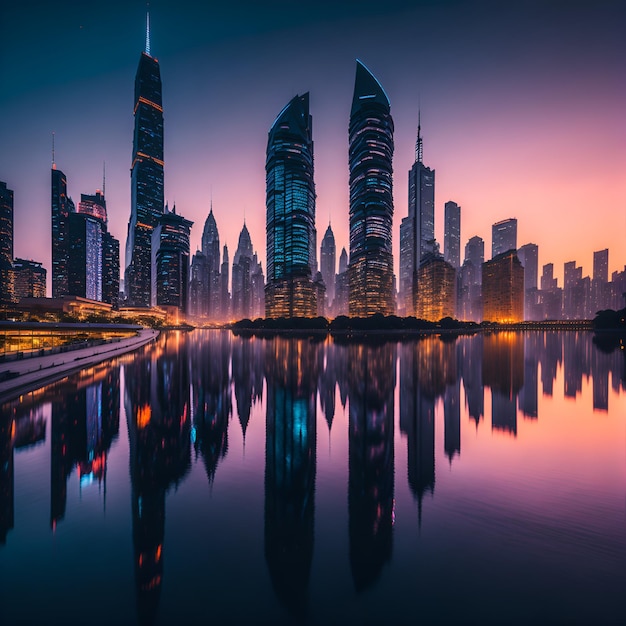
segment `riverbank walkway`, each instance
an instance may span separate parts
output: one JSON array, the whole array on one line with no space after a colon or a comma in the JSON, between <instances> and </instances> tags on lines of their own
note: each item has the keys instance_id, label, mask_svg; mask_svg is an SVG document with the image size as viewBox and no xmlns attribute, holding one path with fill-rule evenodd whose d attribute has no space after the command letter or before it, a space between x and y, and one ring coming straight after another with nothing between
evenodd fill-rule
<instances>
[{"instance_id":1,"label":"riverbank walkway","mask_svg":"<svg viewBox=\"0 0 626 626\"><path fill-rule=\"evenodd\" d=\"M144 328L137 335L114 342L58 353L12 361L0 364L0 404L23 394L60 379L74 372L137 349L155 339L160 331Z\"/></svg>"}]
</instances>

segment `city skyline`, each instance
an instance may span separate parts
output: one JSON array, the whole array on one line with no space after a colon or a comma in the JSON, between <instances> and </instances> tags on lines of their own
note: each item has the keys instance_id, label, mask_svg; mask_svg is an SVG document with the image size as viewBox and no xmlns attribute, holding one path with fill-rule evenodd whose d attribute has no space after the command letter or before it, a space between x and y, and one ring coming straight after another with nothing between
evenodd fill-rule
<instances>
[{"instance_id":1,"label":"city skyline","mask_svg":"<svg viewBox=\"0 0 626 626\"><path fill-rule=\"evenodd\" d=\"M625 9L616 2L586 3L532 3L504 8L485 2L440 4L392 2L372 13L373 4L364 2L362 16L352 16L349 4L314 3L307 11L270 2L262 21L254 4L237 2L234 9L218 8L210 16L190 5L153 2L150 6L152 50L161 67L165 123L165 200L197 225L191 231L191 254L199 247L210 198L222 240L233 251L245 218L265 267L262 242L265 234L265 140L276 110L297 93L310 92L315 128L316 228L322 232L330 221L338 249L348 246L348 125L355 58L362 59L381 82L389 96L395 128L393 245L395 274L398 278L399 223L407 212L406 175L412 163L419 107L426 150L424 161L437 172L434 236L442 246L444 203L451 200L462 206L461 247L473 236L481 236L489 250L491 225L512 216L518 220L518 244L537 243L540 267L551 262L562 286L564 263L573 260L590 276L594 251L609 249L609 275L626 264L626 249L618 236L626 225L623 173L626 162L622 114L626 90L619 78L625 44L618 37ZM14 193L14 256L41 262L51 276L49 177L53 131L57 165L68 177L68 193L75 200L101 186L105 161L109 232L124 245L130 202L133 79L145 39L145 4L110 3L96 12L90 6L55 12L36 2L27 10L13 6L3 9L8 35L0 45L2 83L11 86L0 97L0 131L4 148L0 156L0 177ZM411 19L422 24L427 36L414 47L407 36ZM303 50L286 59L283 51L301 39ZM249 7L247 18L234 18L241 7ZM492 10L481 19L472 14L479 8ZM378 37L360 37L375 25ZM62 15L67 26L58 30L53 25ZM323 38L327 43L322 53L315 43ZM202 40L200 23L209 25ZM495 45L503 58L492 58Z\"/></svg>"}]
</instances>

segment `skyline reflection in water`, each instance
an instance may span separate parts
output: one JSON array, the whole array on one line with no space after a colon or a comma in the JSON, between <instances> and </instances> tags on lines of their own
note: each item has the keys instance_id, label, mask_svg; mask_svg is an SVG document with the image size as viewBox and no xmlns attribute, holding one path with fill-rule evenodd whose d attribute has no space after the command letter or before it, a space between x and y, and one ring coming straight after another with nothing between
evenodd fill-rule
<instances>
[{"instance_id":1,"label":"skyline reflection in water","mask_svg":"<svg viewBox=\"0 0 626 626\"><path fill-rule=\"evenodd\" d=\"M361 622L376 619L462 621L501 619L524 622L529 619L620 622L623 616L626 546L626 357L619 342L595 342L590 332L487 333L460 337L434 336L408 341L348 342L291 338L238 338L225 331L168 332L136 353L88 369L0 407L0 598L7 623L56 619L80 622L100 606L91 621L137 623L193 622L210 615L215 622ZM27 601L36 588L39 602Z\"/></svg>"}]
</instances>

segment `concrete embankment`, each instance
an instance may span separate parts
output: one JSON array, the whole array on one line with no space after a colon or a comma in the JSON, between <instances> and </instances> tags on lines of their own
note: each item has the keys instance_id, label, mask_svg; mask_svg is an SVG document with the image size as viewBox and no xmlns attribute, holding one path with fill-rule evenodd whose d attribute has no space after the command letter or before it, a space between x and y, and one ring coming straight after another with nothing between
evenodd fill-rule
<instances>
[{"instance_id":1,"label":"concrete embankment","mask_svg":"<svg viewBox=\"0 0 626 626\"><path fill-rule=\"evenodd\" d=\"M0 365L0 404L18 396L65 377L71 373L137 349L155 339L160 332L152 329L142 329L137 335L114 343L110 343L59 353L9 362Z\"/></svg>"}]
</instances>

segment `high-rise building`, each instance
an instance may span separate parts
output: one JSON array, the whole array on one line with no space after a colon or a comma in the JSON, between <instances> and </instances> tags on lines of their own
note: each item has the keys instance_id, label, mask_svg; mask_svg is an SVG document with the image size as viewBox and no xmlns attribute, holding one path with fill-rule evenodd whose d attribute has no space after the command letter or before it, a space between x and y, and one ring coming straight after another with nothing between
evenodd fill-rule
<instances>
[{"instance_id":1,"label":"high-rise building","mask_svg":"<svg viewBox=\"0 0 626 626\"><path fill-rule=\"evenodd\" d=\"M336 260L336 246L333 232L329 223L320 248L320 269L323 280L326 287L326 296L329 307L331 306L335 297L335 282Z\"/></svg>"},{"instance_id":2,"label":"high-rise building","mask_svg":"<svg viewBox=\"0 0 626 626\"><path fill-rule=\"evenodd\" d=\"M393 199L392 169L394 124L391 116L389 99L378 81L362 62L357 60L355 83L349 126L350 244L349 279L349 313L353 316L365 317L377 313L389 315L394 313L394 285L392 243Z\"/></svg>"},{"instance_id":3,"label":"high-rise building","mask_svg":"<svg viewBox=\"0 0 626 626\"><path fill-rule=\"evenodd\" d=\"M517 218L508 218L492 225L492 258L510 250L517 250Z\"/></svg>"},{"instance_id":4,"label":"high-rise building","mask_svg":"<svg viewBox=\"0 0 626 626\"><path fill-rule=\"evenodd\" d=\"M502 323L513 323L523 321L524 311L524 269L519 260L515 250L509 250L482 264L482 272L483 320Z\"/></svg>"},{"instance_id":5,"label":"high-rise building","mask_svg":"<svg viewBox=\"0 0 626 626\"><path fill-rule=\"evenodd\" d=\"M455 317L456 310L456 269L440 255L428 254L422 259L417 278L418 291L416 301L416 310L415 314L417 318L436 322L446 317Z\"/></svg>"},{"instance_id":6,"label":"high-rise building","mask_svg":"<svg viewBox=\"0 0 626 626\"><path fill-rule=\"evenodd\" d=\"M78 206L78 213L89 216L100 223L101 241L100 247L101 259L99 263L93 262L90 266L94 276L88 276L87 280L97 279L99 274L100 286L92 291L100 295L96 299L111 304L117 309L119 302L119 280L120 276L119 241L108 232L108 220L105 195L98 189L94 195L81 194L81 200ZM70 240L70 247L75 244ZM81 269L76 267L75 271Z\"/></svg>"},{"instance_id":7,"label":"high-rise building","mask_svg":"<svg viewBox=\"0 0 626 626\"><path fill-rule=\"evenodd\" d=\"M231 308L231 300L229 290L229 257L227 245L224 245L222 259L222 263L220 275L221 293L221 318L225 321L229 320Z\"/></svg>"},{"instance_id":8,"label":"high-rise building","mask_svg":"<svg viewBox=\"0 0 626 626\"><path fill-rule=\"evenodd\" d=\"M164 211L164 166L162 89L159 62L150 54L149 21L148 24L145 49L141 54L135 80L134 132L131 171L131 212L128 227L125 262L125 278L124 283L127 300L130 305L148 307L151 302L151 286L153 282L151 270L152 254L151 247L152 233Z\"/></svg>"},{"instance_id":9,"label":"high-rise building","mask_svg":"<svg viewBox=\"0 0 626 626\"><path fill-rule=\"evenodd\" d=\"M593 278L591 287L592 289L591 315L595 315L598 311L611 308L611 289L608 280L608 262L609 250L606 249L593 252Z\"/></svg>"},{"instance_id":10,"label":"high-rise building","mask_svg":"<svg viewBox=\"0 0 626 626\"><path fill-rule=\"evenodd\" d=\"M418 128L415 155L415 161L408 175L409 183L408 216L402 220L400 228L400 274L399 297L400 307L405 315L414 315L416 307L417 277L421 261L427 254L435 252L435 170L423 165L423 140L421 134L421 119L418 117Z\"/></svg>"},{"instance_id":11,"label":"high-rise building","mask_svg":"<svg viewBox=\"0 0 626 626\"><path fill-rule=\"evenodd\" d=\"M52 262L52 297L57 298L70 295L69 286L69 267L70 249L69 226L69 215L75 212L75 205L67 193L67 179L64 173L56 168L56 164L53 162L51 173L51 206Z\"/></svg>"},{"instance_id":12,"label":"high-rise building","mask_svg":"<svg viewBox=\"0 0 626 626\"><path fill-rule=\"evenodd\" d=\"M8 189L6 183L0 181L0 302L8 303L14 300L13 248L13 233L14 229L13 225L14 195L12 190Z\"/></svg>"},{"instance_id":13,"label":"high-rise building","mask_svg":"<svg viewBox=\"0 0 626 626\"><path fill-rule=\"evenodd\" d=\"M258 317L263 309L268 310L263 297L264 281L262 271L257 255L253 251L253 247L248 229L244 223L238 242L238 246L234 256L232 271L232 283L231 318L238 320L241 319ZM259 284L263 285L259 293Z\"/></svg>"},{"instance_id":14,"label":"high-rise building","mask_svg":"<svg viewBox=\"0 0 626 626\"><path fill-rule=\"evenodd\" d=\"M335 297L332 312L334 316L343 315L348 315L349 311L349 286L348 263L348 256L345 247L343 247L339 259L339 267L338 272L335 278Z\"/></svg>"},{"instance_id":15,"label":"high-rise building","mask_svg":"<svg viewBox=\"0 0 626 626\"><path fill-rule=\"evenodd\" d=\"M447 201L444 207L444 259L456 269L460 268L460 243L461 221L461 207L456 203L452 201Z\"/></svg>"},{"instance_id":16,"label":"high-rise building","mask_svg":"<svg viewBox=\"0 0 626 626\"><path fill-rule=\"evenodd\" d=\"M558 287L557 279L553 277L554 267L553 263L548 263L543 266L540 284L540 292L539 296L541 319L548 320L556 320L561 319L562 313L562 289Z\"/></svg>"},{"instance_id":17,"label":"high-rise building","mask_svg":"<svg viewBox=\"0 0 626 626\"><path fill-rule=\"evenodd\" d=\"M69 239L70 245L69 249L68 278L68 294L102 302L102 287L103 233L104 229L101 220L85 213L76 212L69 215Z\"/></svg>"},{"instance_id":18,"label":"high-rise building","mask_svg":"<svg viewBox=\"0 0 626 626\"><path fill-rule=\"evenodd\" d=\"M206 259L206 300L204 303L203 314L210 319L216 320L221 317L221 293L220 270L220 248L219 235L212 207L205 222L202 237L202 252Z\"/></svg>"},{"instance_id":19,"label":"high-rise building","mask_svg":"<svg viewBox=\"0 0 626 626\"><path fill-rule=\"evenodd\" d=\"M159 221L152 234L151 248L153 269L152 276L153 281L151 295L152 306L159 306L176 307L180 313L186 314L188 305L189 261L189 238L192 222L177 214L175 205L171 213L167 210L160 216Z\"/></svg>"},{"instance_id":20,"label":"high-rise building","mask_svg":"<svg viewBox=\"0 0 626 626\"><path fill-rule=\"evenodd\" d=\"M46 298L46 282L47 272L40 262L16 258L13 264L15 280L15 289L14 294L17 302L22 298Z\"/></svg>"},{"instance_id":21,"label":"high-rise building","mask_svg":"<svg viewBox=\"0 0 626 626\"><path fill-rule=\"evenodd\" d=\"M484 242L482 238L475 236L469 239L465 247L465 255L464 262L461 268L458 284L458 288L460 292L458 295L458 307L457 316L462 320L480 322L482 319L482 265L484 261Z\"/></svg>"},{"instance_id":22,"label":"high-rise building","mask_svg":"<svg viewBox=\"0 0 626 626\"><path fill-rule=\"evenodd\" d=\"M267 317L311 317L317 315L317 301L312 279L316 271L315 234L315 197L312 130L312 118L309 112L309 93L294 97L281 111L269 130L266 155L266 207L267 279L265 303Z\"/></svg>"},{"instance_id":23,"label":"high-rise building","mask_svg":"<svg viewBox=\"0 0 626 626\"><path fill-rule=\"evenodd\" d=\"M520 247L517 252L519 260L524 268L524 319L531 320L541 319L541 315L538 309L539 302L538 289L538 246L533 243L529 243Z\"/></svg>"}]
</instances>

